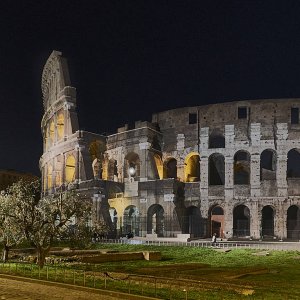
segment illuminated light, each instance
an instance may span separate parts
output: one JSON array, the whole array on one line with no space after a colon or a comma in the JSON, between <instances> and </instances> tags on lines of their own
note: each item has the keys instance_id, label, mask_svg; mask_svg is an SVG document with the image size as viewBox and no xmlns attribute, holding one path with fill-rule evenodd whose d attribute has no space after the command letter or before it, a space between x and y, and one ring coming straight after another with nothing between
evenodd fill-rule
<instances>
[{"instance_id":1,"label":"illuminated light","mask_svg":"<svg viewBox=\"0 0 300 300\"><path fill-rule=\"evenodd\" d=\"M52 167L50 164L48 167L48 189L52 188Z\"/></svg>"},{"instance_id":2,"label":"illuminated light","mask_svg":"<svg viewBox=\"0 0 300 300\"><path fill-rule=\"evenodd\" d=\"M129 170L129 172L130 176L134 176L136 173L136 171L134 167L130 167Z\"/></svg>"},{"instance_id":3,"label":"illuminated light","mask_svg":"<svg viewBox=\"0 0 300 300\"><path fill-rule=\"evenodd\" d=\"M64 134L64 115L61 113L60 113L57 118L57 130L58 138L61 139L63 138Z\"/></svg>"},{"instance_id":4,"label":"illuminated light","mask_svg":"<svg viewBox=\"0 0 300 300\"><path fill-rule=\"evenodd\" d=\"M67 158L66 162L65 175L65 179L67 183L72 182L75 178L75 157L72 155L71 155Z\"/></svg>"}]
</instances>

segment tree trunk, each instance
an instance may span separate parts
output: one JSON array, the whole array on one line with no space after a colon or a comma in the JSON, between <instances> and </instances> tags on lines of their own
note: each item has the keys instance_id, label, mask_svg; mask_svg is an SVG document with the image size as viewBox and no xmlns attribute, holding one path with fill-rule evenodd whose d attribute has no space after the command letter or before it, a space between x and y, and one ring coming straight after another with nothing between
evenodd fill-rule
<instances>
[{"instance_id":1,"label":"tree trunk","mask_svg":"<svg viewBox=\"0 0 300 300\"><path fill-rule=\"evenodd\" d=\"M9 251L9 247L5 244L3 248L3 254L2 258L3 262L7 262L8 258Z\"/></svg>"},{"instance_id":2,"label":"tree trunk","mask_svg":"<svg viewBox=\"0 0 300 300\"><path fill-rule=\"evenodd\" d=\"M45 259L49 251L49 250L47 247L46 249L40 246L38 246L37 249L37 263L41 269L42 268L43 268L45 263Z\"/></svg>"}]
</instances>

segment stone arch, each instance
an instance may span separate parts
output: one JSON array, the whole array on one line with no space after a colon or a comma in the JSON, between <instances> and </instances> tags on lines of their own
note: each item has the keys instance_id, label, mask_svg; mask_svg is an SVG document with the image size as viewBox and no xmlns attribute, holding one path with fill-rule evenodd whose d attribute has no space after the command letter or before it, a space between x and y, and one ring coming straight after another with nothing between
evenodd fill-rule
<instances>
[{"instance_id":1,"label":"stone arch","mask_svg":"<svg viewBox=\"0 0 300 300\"><path fill-rule=\"evenodd\" d=\"M134 152L131 152L127 154L124 159L124 177L127 178L139 178L140 176L140 159L138 155Z\"/></svg>"},{"instance_id":2,"label":"stone arch","mask_svg":"<svg viewBox=\"0 0 300 300\"><path fill-rule=\"evenodd\" d=\"M139 234L139 212L137 207L133 205L129 205L129 206L125 208L123 216L123 233L129 234L127 233L132 233L136 236L140 235Z\"/></svg>"},{"instance_id":3,"label":"stone arch","mask_svg":"<svg viewBox=\"0 0 300 300\"><path fill-rule=\"evenodd\" d=\"M298 205L292 205L288 208L287 213L287 238L291 239L295 239L299 240L300 238L300 209Z\"/></svg>"},{"instance_id":4,"label":"stone arch","mask_svg":"<svg viewBox=\"0 0 300 300\"><path fill-rule=\"evenodd\" d=\"M194 152L192 152L187 155L185 159L184 174L185 178L185 182L195 182L200 181L200 157L198 153Z\"/></svg>"},{"instance_id":5,"label":"stone arch","mask_svg":"<svg viewBox=\"0 0 300 300\"><path fill-rule=\"evenodd\" d=\"M287 178L300 178L300 167L299 169L300 161L300 149L298 149L294 148L289 151L287 155Z\"/></svg>"},{"instance_id":6,"label":"stone arch","mask_svg":"<svg viewBox=\"0 0 300 300\"><path fill-rule=\"evenodd\" d=\"M57 187L61 186L62 182L61 173L60 171L56 171L55 180L55 186Z\"/></svg>"},{"instance_id":7,"label":"stone arch","mask_svg":"<svg viewBox=\"0 0 300 300\"><path fill-rule=\"evenodd\" d=\"M154 204L150 206L147 212L147 233L155 233L160 237L164 236L164 210L162 206L158 204Z\"/></svg>"},{"instance_id":8,"label":"stone arch","mask_svg":"<svg viewBox=\"0 0 300 300\"><path fill-rule=\"evenodd\" d=\"M267 149L263 151L260 156L260 179L263 180L275 180L276 178L277 158L276 151L271 149Z\"/></svg>"},{"instance_id":9,"label":"stone arch","mask_svg":"<svg viewBox=\"0 0 300 300\"><path fill-rule=\"evenodd\" d=\"M225 159L223 155L219 153L213 153L209 158L209 172L208 177L209 185L224 185L225 181Z\"/></svg>"},{"instance_id":10,"label":"stone arch","mask_svg":"<svg viewBox=\"0 0 300 300\"><path fill-rule=\"evenodd\" d=\"M57 126L56 124L57 130L57 134L58 140L62 139L64 136L64 115L61 111L61 113L58 113L57 118Z\"/></svg>"},{"instance_id":11,"label":"stone arch","mask_svg":"<svg viewBox=\"0 0 300 300\"><path fill-rule=\"evenodd\" d=\"M114 181L118 181L118 174L117 161L115 159L111 158L110 160L109 158L108 165L108 180Z\"/></svg>"},{"instance_id":12,"label":"stone arch","mask_svg":"<svg viewBox=\"0 0 300 300\"><path fill-rule=\"evenodd\" d=\"M225 138L223 132L219 129L213 129L209 136L209 148L225 148Z\"/></svg>"},{"instance_id":13,"label":"stone arch","mask_svg":"<svg viewBox=\"0 0 300 300\"><path fill-rule=\"evenodd\" d=\"M219 205L215 205L211 207L209 211L209 218L210 220L209 233L211 237L215 232L217 236L217 237L224 238L224 221L225 223L224 216L224 212L223 208Z\"/></svg>"},{"instance_id":14,"label":"stone arch","mask_svg":"<svg viewBox=\"0 0 300 300\"><path fill-rule=\"evenodd\" d=\"M51 189L53 185L52 182L52 176L53 168L51 164L48 165L47 174L47 185L48 189Z\"/></svg>"},{"instance_id":15,"label":"stone arch","mask_svg":"<svg viewBox=\"0 0 300 300\"><path fill-rule=\"evenodd\" d=\"M102 177L102 169L101 162L100 160L96 158L92 163L93 174L95 179L101 179Z\"/></svg>"},{"instance_id":16,"label":"stone arch","mask_svg":"<svg viewBox=\"0 0 300 300\"><path fill-rule=\"evenodd\" d=\"M186 213L185 220L183 228L183 233L187 233L191 234L192 237L198 237L203 236L204 230L204 228L200 210L199 207L194 206L190 206L186 208Z\"/></svg>"},{"instance_id":17,"label":"stone arch","mask_svg":"<svg viewBox=\"0 0 300 300\"><path fill-rule=\"evenodd\" d=\"M49 122L49 141L51 146L54 142L55 132L55 126L54 121L52 118Z\"/></svg>"},{"instance_id":18,"label":"stone arch","mask_svg":"<svg viewBox=\"0 0 300 300\"><path fill-rule=\"evenodd\" d=\"M164 162L164 178L173 178L177 179L177 160L175 158L171 157L169 158L167 158Z\"/></svg>"},{"instance_id":19,"label":"stone arch","mask_svg":"<svg viewBox=\"0 0 300 300\"><path fill-rule=\"evenodd\" d=\"M117 228L118 216L117 211L114 207L110 207L109 210L109 212L112 224L113 224L113 229L116 230Z\"/></svg>"},{"instance_id":20,"label":"stone arch","mask_svg":"<svg viewBox=\"0 0 300 300\"><path fill-rule=\"evenodd\" d=\"M261 212L262 216L261 223L261 233L262 237L273 237L274 235L274 215L275 215L273 207L269 205L265 206L264 206Z\"/></svg>"},{"instance_id":21,"label":"stone arch","mask_svg":"<svg viewBox=\"0 0 300 300\"><path fill-rule=\"evenodd\" d=\"M234 158L234 184L239 185L246 185L250 184L250 155L247 151L241 150L240 150L235 153Z\"/></svg>"},{"instance_id":22,"label":"stone arch","mask_svg":"<svg viewBox=\"0 0 300 300\"><path fill-rule=\"evenodd\" d=\"M250 211L248 207L244 205L240 204L242 205L237 205L233 210L233 236L238 237L243 237L250 236Z\"/></svg>"},{"instance_id":23,"label":"stone arch","mask_svg":"<svg viewBox=\"0 0 300 300\"><path fill-rule=\"evenodd\" d=\"M75 180L75 159L74 155L69 155L66 160L65 173L65 180L68 184L69 183Z\"/></svg>"}]
</instances>

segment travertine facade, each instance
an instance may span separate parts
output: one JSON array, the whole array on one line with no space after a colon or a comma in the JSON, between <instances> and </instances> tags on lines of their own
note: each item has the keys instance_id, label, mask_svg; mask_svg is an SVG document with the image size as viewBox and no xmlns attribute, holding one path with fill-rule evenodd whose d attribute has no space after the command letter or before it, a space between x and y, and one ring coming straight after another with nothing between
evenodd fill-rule
<instances>
[{"instance_id":1,"label":"travertine facade","mask_svg":"<svg viewBox=\"0 0 300 300\"><path fill-rule=\"evenodd\" d=\"M203 106L182 108L154 114L151 123L138 121L133 129L129 129L127 125L118 129L117 133L107 136L103 136L79 130L76 109L76 90L71 86L66 61L59 52L54 51L49 58L43 71L42 86L45 112L42 122L42 129L44 141L44 153L39 162L43 177L43 193L57 192L64 186L71 184L80 190L83 196L93 199L98 217L103 217L118 234L131 231L136 235L144 236L155 232L159 236L174 236L178 234L189 234L195 237L208 237L215 231L219 237L287 238L300 239L300 128L299 115L300 99L288 99L241 101Z\"/></svg>"}]
</instances>

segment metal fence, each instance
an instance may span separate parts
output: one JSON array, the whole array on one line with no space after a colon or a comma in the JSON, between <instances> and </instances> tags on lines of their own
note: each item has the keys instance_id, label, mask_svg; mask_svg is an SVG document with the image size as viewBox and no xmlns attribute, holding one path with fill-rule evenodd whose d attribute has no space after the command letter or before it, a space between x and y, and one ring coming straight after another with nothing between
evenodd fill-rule
<instances>
[{"instance_id":1,"label":"metal fence","mask_svg":"<svg viewBox=\"0 0 300 300\"><path fill-rule=\"evenodd\" d=\"M266 242L260 241L256 242L218 242L213 245L211 241L192 241L188 242L176 241L151 240L126 239L111 239L107 240L101 240L101 243L114 244L136 244L162 246L175 246L196 247L200 247L209 248L214 247L224 249L235 249L239 248L244 249L250 249L273 250L300 250L300 242Z\"/></svg>"}]
</instances>

